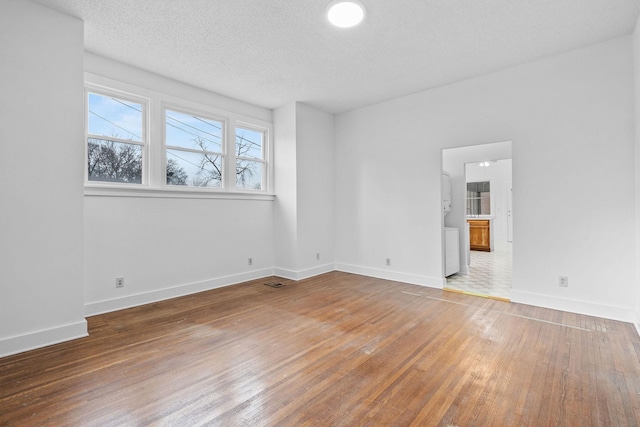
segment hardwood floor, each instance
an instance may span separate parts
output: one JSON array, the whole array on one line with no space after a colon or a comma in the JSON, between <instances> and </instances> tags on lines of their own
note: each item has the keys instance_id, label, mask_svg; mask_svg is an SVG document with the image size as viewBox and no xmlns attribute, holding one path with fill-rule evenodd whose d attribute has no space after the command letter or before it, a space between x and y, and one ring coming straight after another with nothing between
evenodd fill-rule
<instances>
[{"instance_id":1,"label":"hardwood floor","mask_svg":"<svg viewBox=\"0 0 640 427\"><path fill-rule=\"evenodd\" d=\"M335 272L298 282L276 278L264 279L153 304L89 318L90 337L0 359L0 425L23 426L107 426L148 425L191 426L208 425L235 426L640 426L640 339L631 324L491 300L361 276ZM271 281L287 285L277 289L263 285Z\"/></svg>"}]
</instances>

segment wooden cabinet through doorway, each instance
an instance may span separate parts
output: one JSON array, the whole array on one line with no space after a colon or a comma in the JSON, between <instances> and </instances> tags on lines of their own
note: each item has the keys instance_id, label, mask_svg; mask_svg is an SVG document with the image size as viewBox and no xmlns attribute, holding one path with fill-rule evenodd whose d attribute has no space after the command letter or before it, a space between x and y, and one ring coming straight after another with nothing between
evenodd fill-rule
<instances>
[{"instance_id":1,"label":"wooden cabinet through doorway","mask_svg":"<svg viewBox=\"0 0 640 427\"><path fill-rule=\"evenodd\" d=\"M490 230L490 220L468 220L469 225L470 245L470 250L487 251L491 251Z\"/></svg>"}]
</instances>

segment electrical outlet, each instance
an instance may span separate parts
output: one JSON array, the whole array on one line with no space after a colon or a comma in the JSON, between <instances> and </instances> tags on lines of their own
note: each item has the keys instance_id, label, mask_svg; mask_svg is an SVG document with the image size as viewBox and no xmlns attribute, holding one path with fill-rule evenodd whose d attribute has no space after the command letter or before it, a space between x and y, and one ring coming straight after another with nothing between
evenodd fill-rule
<instances>
[{"instance_id":1,"label":"electrical outlet","mask_svg":"<svg viewBox=\"0 0 640 427\"><path fill-rule=\"evenodd\" d=\"M123 288L124 286L124 277L116 277L116 288Z\"/></svg>"},{"instance_id":2,"label":"electrical outlet","mask_svg":"<svg viewBox=\"0 0 640 427\"><path fill-rule=\"evenodd\" d=\"M248 258L248 265L251 265L249 266L253 265L253 261L252 258Z\"/></svg>"},{"instance_id":3,"label":"electrical outlet","mask_svg":"<svg viewBox=\"0 0 640 427\"><path fill-rule=\"evenodd\" d=\"M564 276L560 276L559 279L559 286L562 287L568 287L568 277Z\"/></svg>"},{"instance_id":4,"label":"electrical outlet","mask_svg":"<svg viewBox=\"0 0 640 427\"><path fill-rule=\"evenodd\" d=\"M391 258L386 258L386 266L391 266Z\"/></svg>"},{"instance_id":5,"label":"electrical outlet","mask_svg":"<svg viewBox=\"0 0 640 427\"><path fill-rule=\"evenodd\" d=\"M320 260L320 253L316 253L316 260Z\"/></svg>"}]
</instances>

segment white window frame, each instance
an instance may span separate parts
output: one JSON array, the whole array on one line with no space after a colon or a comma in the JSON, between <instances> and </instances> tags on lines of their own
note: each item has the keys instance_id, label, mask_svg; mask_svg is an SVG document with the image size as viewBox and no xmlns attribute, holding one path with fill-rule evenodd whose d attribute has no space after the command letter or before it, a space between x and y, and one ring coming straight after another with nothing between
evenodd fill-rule
<instances>
[{"instance_id":1,"label":"white window frame","mask_svg":"<svg viewBox=\"0 0 640 427\"><path fill-rule=\"evenodd\" d=\"M237 120L234 124L233 129L233 149L234 159L233 163L234 169L234 178L233 176L234 186L237 182L237 178L235 172L238 159L256 162L262 164L261 173L261 189L259 190L244 188L237 188L237 191L250 192L262 192L269 188L269 159L270 135L269 128ZM256 131L262 133L263 137L261 151L262 156L260 159L246 156L236 156L236 130L239 128Z\"/></svg>"},{"instance_id":2,"label":"white window frame","mask_svg":"<svg viewBox=\"0 0 640 427\"><path fill-rule=\"evenodd\" d=\"M85 153L84 175L85 183L93 186L108 187L129 187L134 188L147 187L149 182L149 121L149 110L150 100L147 98L110 88L94 84L86 83L84 93L84 113L85 137L84 141ZM142 146L141 183L126 183L94 180L90 180L88 174L88 138L112 141L114 142ZM89 93L93 93L101 96L118 98L122 100L140 104L142 109L141 115L142 117L141 141L135 141L101 135L90 134L88 129L89 103Z\"/></svg>"},{"instance_id":3,"label":"white window frame","mask_svg":"<svg viewBox=\"0 0 640 427\"><path fill-rule=\"evenodd\" d=\"M87 123L85 118L85 177L84 192L85 196L104 197L165 198L253 200L275 201L272 184L274 171L271 162L273 148L271 141L273 126L272 122L218 108L208 104L127 83L85 71L85 115L88 115L88 92L95 92L140 103L144 102L144 128L146 144L143 155L143 184L116 183L99 181L88 181L87 176ZM210 187L193 187L166 184L165 109L192 114L224 122L225 129L224 134L225 139L222 188ZM243 189L236 189L236 179L235 136L236 122L241 127L263 131L265 136L263 151L263 185L261 190Z\"/></svg>"},{"instance_id":4,"label":"white window frame","mask_svg":"<svg viewBox=\"0 0 640 427\"><path fill-rule=\"evenodd\" d=\"M224 191L228 188L227 181L226 172L229 166L227 157L228 147L228 119L212 113L204 111L173 104L163 103L162 106L162 158L161 187L178 191ZM201 187L191 186L169 185L166 178L167 152L170 149L194 153L199 154L204 153L208 153L220 156L222 160L221 183L221 187ZM222 123L222 131L221 152L217 152L193 149L168 145L166 135L166 114L167 110L211 120Z\"/></svg>"}]
</instances>

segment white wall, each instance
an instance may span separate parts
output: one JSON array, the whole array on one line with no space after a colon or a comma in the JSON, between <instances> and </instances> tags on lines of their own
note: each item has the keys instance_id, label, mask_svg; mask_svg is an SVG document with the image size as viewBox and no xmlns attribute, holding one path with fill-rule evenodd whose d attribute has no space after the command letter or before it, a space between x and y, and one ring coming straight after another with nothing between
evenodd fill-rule
<instances>
[{"instance_id":1,"label":"white wall","mask_svg":"<svg viewBox=\"0 0 640 427\"><path fill-rule=\"evenodd\" d=\"M274 232L277 237L274 242L274 261L278 274L294 278L297 273L297 232L298 228L297 175L296 103L293 102L274 110L274 135L277 145L274 155L275 170L274 175L276 199L274 206Z\"/></svg>"},{"instance_id":2,"label":"white wall","mask_svg":"<svg viewBox=\"0 0 640 427\"><path fill-rule=\"evenodd\" d=\"M304 272L304 276L334 270L334 164L334 116L302 103L297 103L297 151L298 157L297 178L299 243L297 252L298 260L298 269Z\"/></svg>"},{"instance_id":3,"label":"white wall","mask_svg":"<svg viewBox=\"0 0 640 427\"><path fill-rule=\"evenodd\" d=\"M273 200L199 199L152 197L109 197L101 195L87 195L84 200L85 254L84 273L86 310L88 315L105 312L240 282L273 274ZM87 72L181 98L188 101L271 122L271 111L189 86L160 76L91 54L87 54L85 68ZM115 279L118 275L125 278L125 288L115 289ZM151 144L161 143L152 135ZM248 265L248 258L253 258L253 265Z\"/></svg>"},{"instance_id":4,"label":"white wall","mask_svg":"<svg viewBox=\"0 0 640 427\"><path fill-rule=\"evenodd\" d=\"M278 275L296 280L334 270L334 245L333 232L334 228L333 131L333 116L327 113L302 103L291 103L274 111L274 124L277 143L275 158L275 179L277 199L274 210L274 229L277 237L274 245L275 271Z\"/></svg>"},{"instance_id":5,"label":"white wall","mask_svg":"<svg viewBox=\"0 0 640 427\"><path fill-rule=\"evenodd\" d=\"M636 271L636 295L635 326L640 334L640 251L637 250L640 248L640 24L640 16L637 21L633 35L633 43L632 47L633 61L634 89L635 113L635 182L636 186L635 190L636 210L636 255L635 259Z\"/></svg>"},{"instance_id":6,"label":"white wall","mask_svg":"<svg viewBox=\"0 0 640 427\"><path fill-rule=\"evenodd\" d=\"M631 37L625 37L443 87L345 113L336 117L336 257L339 268L374 275L413 278L415 283L442 286L440 187L441 149L494 141L513 141L514 223L514 301L626 320L632 319L636 297L635 262L635 201L629 195L634 193L634 160ZM569 288L558 288L559 275L569 276ZM384 268L384 257L393 259L391 268Z\"/></svg>"},{"instance_id":7,"label":"white wall","mask_svg":"<svg viewBox=\"0 0 640 427\"><path fill-rule=\"evenodd\" d=\"M82 83L83 75L83 25L81 21L27 1L5 0L0 3L0 124L0 142L2 149L0 159L0 238L0 356L86 335L82 287L82 233L83 195L82 182L84 162Z\"/></svg>"},{"instance_id":8,"label":"white wall","mask_svg":"<svg viewBox=\"0 0 640 427\"><path fill-rule=\"evenodd\" d=\"M86 196L85 201L85 296L88 315L110 311L271 275L273 262L272 202L251 200L190 199ZM125 288L115 289L115 279L118 275L125 278ZM250 256L254 264L249 266L247 261Z\"/></svg>"},{"instance_id":9,"label":"white wall","mask_svg":"<svg viewBox=\"0 0 640 427\"><path fill-rule=\"evenodd\" d=\"M127 65L90 52L85 52L85 71L140 87L156 90L165 94L210 106L214 108L244 115L268 122L272 122L272 114L271 110L218 94L165 77L158 74Z\"/></svg>"}]
</instances>

